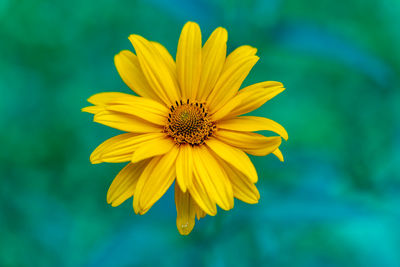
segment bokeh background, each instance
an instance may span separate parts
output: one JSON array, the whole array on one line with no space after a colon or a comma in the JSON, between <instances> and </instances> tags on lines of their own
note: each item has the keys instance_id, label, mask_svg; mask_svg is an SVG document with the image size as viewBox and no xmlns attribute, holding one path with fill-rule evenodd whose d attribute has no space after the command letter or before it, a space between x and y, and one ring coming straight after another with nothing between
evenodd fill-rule
<instances>
[{"instance_id":1,"label":"bokeh background","mask_svg":"<svg viewBox=\"0 0 400 267\"><path fill-rule=\"evenodd\" d=\"M223 0L184 1L174 0L94 1L0 0L0 266L400 266L400 89L400 1L396 0L253 0L245 1ZM234 210L200 220L190 236L183 237L178 234L175 224L175 210L172 189L144 216L134 215L130 200L115 209L106 204L106 194L109 184L124 164L90 165L89 158L91 151L104 140L116 134L115 130L93 123L91 115L79 112L89 96L102 91L131 92L120 79L113 63L113 56L123 49L132 49L127 38L132 32L163 43L174 56L181 28L187 20L197 21L203 30L203 42L217 25L226 27L229 33L228 51L246 43L257 47L260 59L244 84L268 80L282 81L287 90L254 113L274 119L286 127L290 137L282 146L286 161L282 163L272 156L253 158L259 173L261 198L259 205L249 205L236 201Z\"/></svg>"}]
</instances>

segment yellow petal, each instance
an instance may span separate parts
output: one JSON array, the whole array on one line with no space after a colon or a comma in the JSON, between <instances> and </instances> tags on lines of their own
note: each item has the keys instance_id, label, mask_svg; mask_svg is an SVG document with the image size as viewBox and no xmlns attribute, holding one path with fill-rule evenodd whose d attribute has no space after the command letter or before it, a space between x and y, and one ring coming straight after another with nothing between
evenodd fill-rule
<instances>
[{"instance_id":1,"label":"yellow petal","mask_svg":"<svg viewBox=\"0 0 400 267\"><path fill-rule=\"evenodd\" d=\"M151 133L143 134L125 133L111 138L105 141L96 148L92 153L90 157L91 164L95 164L103 162L114 162L112 163L120 162L124 162L131 161L132 155L139 145L147 141L165 136L165 133Z\"/></svg>"},{"instance_id":2,"label":"yellow petal","mask_svg":"<svg viewBox=\"0 0 400 267\"><path fill-rule=\"evenodd\" d=\"M273 153L281 162L284 162L284 158L282 154L282 153L278 147Z\"/></svg>"},{"instance_id":3,"label":"yellow petal","mask_svg":"<svg viewBox=\"0 0 400 267\"><path fill-rule=\"evenodd\" d=\"M149 160L145 160L134 164L130 163L125 166L118 174L114 179L107 193L107 202L114 207L119 205L132 196L133 196L136 186L138 179L146 166L147 166Z\"/></svg>"},{"instance_id":4,"label":"yellow petal","mask_svg":"<svg viewBox=\"0 0 400 267\"><path fill-rule=\"evenodd\" d=\"M95 115L93 120L98 123L120 130L128 132L141 133L156 132L160 132L164 129L162 127L148 122L140 118L125 114L117 112L111 111L103 111Z\"/></svg>"},{"instance_id":5,"label":"yellow petal","mask_svg":"<svg viewBox=\"0 0 400 267\"><path fill-rule=\"evenodd\" d=\"M281 143L281 137L266 137L262 135L256 133L246 132L238 132L223 130L221 129L217 131L215 136L220 140L232 146L239 148L248 153L254 155L259 156L263 156L267 155L271 153L277 149Z\"/></svg>"},{"instance_id":6,"label":"yellow petal","mask_svg":"<svg viewBox=\"0 0 400 267\"><path fill-rule=\"evenodd\" d=\"M90 97L88 101L98 106L95 107L87 107L81 110L95 114L96 114L104 110L116 111L117 112L124 113L139 117L153 123L161 125L165 124L166 117L169 112L168 108L163 104L149 98L139 97L122 93L106 92L102 93L96 94Z\"/></svg>"},{"instance_id":7,"label":"yellow petal","mask_svg":"<svg viewBox=\"0 0 400 267\"><path fill-rule=\"evenodd\" d=\"M122 50L119 54L115 55L114 60L115 65L118 72L121 78L129 88L139 95L145 97L153 99L158 101L162 101L161 100L150 86L147 81L140 66L137 56L129 50Z\"/></svg>"},{"instance_id":8,"label":"yellow petal","mask_svg":"<svg viewBox=\"0 0 400 267\"><path fill-rule=\"evenodd\" d=\"M98 105L98 110L93 109L88 111L96 114L104 110L113 111L127 114L138 117L152 123L160 125L165 125L166 117L169 111L167 107L154 100L148 98L133 96L133 95L118 93L101 93L91 96L88 101L97 105Z\"/></svg>"},{"instance_id":9,"label":"yellow petal","mask_svg":"<svg viewBox=\"0 0 400 267\"><path fill-rule=\"evenodd\" d=\"M218 80L226 59L226 44L228 35L226 29L219 27L212 33L204 45L202 49L202 68L199 86L198 92L197 96L200 101L205 101Z\"/></svg>"},{"instance_id":10,"label":"yellow petal","mask_svg":"<svg viewBox=\"0 0 400 267\"><path fill-rule=\"evenodd\" d=\"M232 64L233 64L241 58L245 58L246 57L255 55L257 52L257 48L252 47L247 45L244 45L237 48L233 51L231 52L227 58L224 68L231 66L229 65Z\"/></svg>"},{"instance_id":11,"label":"yellow petal","mask_svg":"<svg viewBox=\"0 0 400 267\"><path fill-rule=\"evenodd\" d=\"M166 48L164 46L157 42L151 42L154 47L160 54L171 74L174 78L176 80L177 80L176 65L176 64L173 58Z\"/></svg>"},{"instance_id":12,"label":"yellow petal","mask_svg":"<svg viewBox=\"0 0 400 267\"><path fill-rule=\"evenodd\" d=\"M158 50L154 47L152 43L140 36L136 35L131 35L129 38L136 51L139 62L145 76L150 86L156 93L159 98L162 99L167 106L169 106L176 101L180 99L179 89L178 84L175 78L166 64L162 56Z\"/></svg>"},{"instance_id":13,"label":"yellow petal","mask_svg":"<svg viewBox=\"0 0 400 267\"><path fill-rule=\"evenodd\" d=\"M206 145L210 148L221 158L233 166L240 171L250 179L253 183L257 182L258 176L255 168L248 156L241 150L224 143L214 138L211 138L206 141Z\"/></svg>"},{"instance_id":14,"label":"yellow petal","mask_svg":"<svg viewBox=\"0 0 400 267\"><path fill-rule=\"evenodd\" d=\"M202 57L201 51L202 49L201 32L199 27L197 23L191 22L187 22L184 26L181 33L179 40L177 51L176 59L177 73L183 99L188 98L194 100L196 96L200 78L201 71Z\"/></svg>"},{"instance_id":15,"label":"yellow petal","mask_svg":"<svg viewBox=\"0 0 400 267\"><path fill-rule=\"evenodd\" d=\"M120 104L121 105L139 105L143 107L148 108L154 109L157 113L161 114L168 113L169 109L165 105L151 99L143 97L140 97L129 94L113 92L102 92L104 93L99 93L91 96L87 101L98 106L116 105Z\"/></svg>"},{"instance_id":16,"label":"yellow petal","mask_svg":"<svg viewBox=\"0 0 400 267\"><path fill-rule=\"evenodd\" d=\"M199 220L204 217L206 216L206 214L197 204L196 202L195 205L195 210L197 219Z\"/></svg>"},{"instance_id":17,"label":"yellow petal","mask_svg":"<svg viewBox=\"0 0 400 267\"><path fill-rule=\"evenodd\" d=\"M141 215L147 212L156 201L166 192L173 182L175 177L175 166L176 158L178 153L178 149L175 145L167 154L160 156L154 157L147 166L144 170L140 177L135 190L135 195L133 203L133 206L136 213L140 213Z\"/></svg>"},{"instance_id":18,"label":"yellow petal","mask_svg":"<svg viewBox=\"0 0 400 267\"><path fill-rule=\"evenodd\" d=\"M215 201L222 209L227 210L233 208L233 196L232 187L230 182L226 174L219 164L216 158L209 151L206 146L202 146L193 149L194 160L193 161L195 170L197 175L197 179L204 185L205 189L211 200Z\"/></svg>"},{"instance_id":19,"label":"yellow petal","mask_svg":"<svg viewBox=\"0 0 400 267\"><path fill-rule=\"evenodd\" d=\"M106 106L106 110L118 112L138 117L151 123L163 126L165 125L167 118L165 115L169 114L167 113L161 115L156 112L153 112L156 110L149 107L145 107L138 105L108 105L110 106Z\"/></svg>"},{"instance_id":20,"label":"yellow petal","mask_svg":"<svg viewBox=\"0 0 400 267\"><path fill-rule=\"evenodd\" d=\"M230 118L250 112L258 108L268 101L281 92L285 89L281 83L277 82L261 82L247 87L239 91L238 94L231 99L222 107L217 112L212 115L212 120L215 121L230 117Z\"/></svg>"},{"instance_id":21,"label":"yellow petal","mask_svg":"<svg viewBox=\"0 0 400 267\"><path fill-rule=\"evenodd\" d=\"M174 146L176 146L172 139L163 135L164 136L159 136L155 138L145 142L142 142L137 148L133 154L132 159L131 158L132 163L140 161L144 159L165 154L171 150Z\"/></svg>"},{"instance_id":22,"label":"yellow petal","mask_svg":"<svg viewBox=\"0 0 400 267\"><path fill-rule=\"evenodd\" d=\"M181 145L179 148L179 153L177 159L176 166L177 182L183 192L186 192L188 187L192 185L193 175L193 161L192 148L188 145Z\"/></svg>"},{"instance_id":23,"label":"yellow petal","mask_svg":"<svg viewBox=\"0 0 400 267\"><path fill-rule=\"evenodd\" d=\"M288 139L288 135L285 129L281 125L274 121L263 117L249 116L244 116L223 120L218 123L218 128L236 131L250 132L255 131L271 131L276 133L286 140Z\"/></svg>"},{"instance_id":24,"label":"yellow petal","mask_svg":"<svg viewBox=\"0 0 400 267\"><path fill-rule=\"evenodd\" d=\"M120 144L129 143L131 139L136 138L137 134L129 133L124 133L126 134L121 134L108 139L102 143L94 150L90 156L90 160L92 164L97 164L103 162L123 162L130 161L133 153L134 149L120 150L121 147L124 148L124 146ZM117 161L114 159L121 160L123 161ZM104 156L105 153L108 156Z\"/></svg>"},{"instance_id":25,"label":"yellow petal","mask_svg":"<svg viewBox=\"0 0 400 267\"><path fill-rule=\"evenodd\" d=\"M177 214L176 223L178 231L182 235L188 235L192 230L195 224L195 204L190 195L189 192L183 193L177 184L175 184L175 199Z\"/></svg>"},{"instance_id":26,"label":"yellow petal","mask_svg":"<svg viewBox=\"0 0 400 267\"><path fill-rule=\"evenodd\" d=\"M250 71L259 58L255 54L257 50L254 48L247 46L242 46L237 49L230 54L227 58L221 74L214 88L208 97L207 101L209 108L212 113L218 110L224 105L236 94L240 87L242 83L247 76Z\"/></svg>"},{"instance_id":27,"label":"yellow petal","mask_svg":"<svg viewBox=\"0 0 400 267\"><path fill-rule=\"evenodd\" d=\"M215 203L210 197L206 191L205 186L200 178L199 174L196 169L195 167L194 169L194 173L192 186L188 187L190 194L200 208L202 210L206 213L212 216L215 216L217 212L216 205Z\"/></svg>"},{"instance_id":28,"label":"yellow petal","mask_svg":"<svg viewBox=\"0 0 400 267\"><path fill-rule=\"evenodd\" d=\"M85 112L93 114L100 113L98 112L104 111L104 107L100 106L87 106L89 107L85 107L80 110L83 112Z\"/></svg>"},{"instance_id":29,"label":"yellow petal","mask_svg":"<svg viewBox=\"0 0 400 267\"><path fill-rule=\"evenodd\" d=\"M233 191L234 197L242 201L251 204L259 203L258 202L260 195L255 185L251 182L240 172L236 171L233 167L229 165L225 162L222 161L220 162L228 176L232 184Z\"/></svg>"},{"instance_id":30,"label":"yellow petal","mask_svg":"<svg viewBox=\"0 0 400 267\"><path fill-rule=\"evenodd\" d=\"M103 93L98 93L93 95L87 99L88 102L98 106L102 106L106 105L110 103L115 99L123 99L133 97L135 96L129 94L117 92L101 92Z\"/></svg>"}]
</instances>

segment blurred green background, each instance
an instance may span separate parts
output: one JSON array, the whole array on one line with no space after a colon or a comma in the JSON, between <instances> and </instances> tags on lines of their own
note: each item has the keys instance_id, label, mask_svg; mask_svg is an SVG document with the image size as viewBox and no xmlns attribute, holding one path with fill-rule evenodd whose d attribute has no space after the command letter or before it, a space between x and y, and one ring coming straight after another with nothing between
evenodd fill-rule
<instances>
[{"instance_id":1,"label":"blurred green background","mask_svg":"<svg viewBox=\"0 0 400 267\"><path fill-rule=\"evenodd\" d=\"M400 89L400 1L394 0L278 0L262 1L204 0L186 1L174 0L98 1L0 0L0 178L0 266L366 266L400 266ZM198 21L203 31L203 42L215 27L224 26L229 32L228 51L246 43L257 47L260 59L244 84L268 80L282 81L287 90L253 113L274 119L286 127L290 137L282 146L286 161L282 164L273 156L253 157L260 179L258 186L262 197L258 206L237 202L231 212L220 211L216 217L208 217L198 222L190 236L184 238L178 234L175 224L175 209L172 189L144 216L134 215L130 200L115 209L106 204L106 191L123 164L90 165L89 156L94 147L119 132L92 122L91 115L79 112L89 96L102 91L131 92L120 79L113 63L113 56L123 49L132 49L127 37L133 33L163 43L174 56L182 25L189 20Z\"/></svg>"}]
</instances>

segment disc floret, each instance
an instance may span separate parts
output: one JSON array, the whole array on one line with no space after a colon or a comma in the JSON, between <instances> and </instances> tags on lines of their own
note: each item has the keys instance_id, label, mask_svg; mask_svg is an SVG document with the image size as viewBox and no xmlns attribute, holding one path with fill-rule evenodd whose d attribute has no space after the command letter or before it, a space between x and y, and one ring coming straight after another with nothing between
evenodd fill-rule
<instances>
[{"instance_id":1,"label":"disc floret","mask_svg":"<svg viewBox=\"0 0 400 267\"><path fill-rule=\"evenodd\" d=\"M177 144L181 144L200 145L213 134L216 128L215 123L211 121L205 103L201 103L187 99L186 101L176 101L175 105L171 105L167 123L164 129L167 134L174 139Z\"/></svg>"}]
</instances>

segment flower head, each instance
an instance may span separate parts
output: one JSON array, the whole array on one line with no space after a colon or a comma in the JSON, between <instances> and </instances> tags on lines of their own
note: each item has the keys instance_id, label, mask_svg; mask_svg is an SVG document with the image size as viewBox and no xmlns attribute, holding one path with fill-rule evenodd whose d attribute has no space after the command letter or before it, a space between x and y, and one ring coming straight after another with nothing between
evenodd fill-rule
<instances>
[{"instance_id":1,"label":"flower head","mask_svg":"<svg viewBox=\"0 0 400 267\"><path fill-rule=\"evenodd\" d=\"M195 218L200 219L207 214L213 216L217 214L217 205L225 211L233 208L235 198L251 204L257 203L260 196L255 184L258 178L256 170L247 154L262 156L272 153L283 162L283 156L279 149L281 138L287 139L288 135L281 125L267 118L250 116L240 116L258 108L285 89L280 82L262 82L240 89L242 83L258 59L255 48L248 46L241 46L226 57L227 31L219 26L202 46L200 27L196 23L188 22L183 28L178 45L176 62L161 44L149 41L138 35L131 35L129 39L134 47L137 55L125 49L115 56L115 65L122 79L138 96L114 92L100 93L92 96L87 100L94 105L81 109L94 115L94 121L126 132L111 138L99 145L91 155L90 159L93 164L104 162L129 162L115 177L107 193L107 201L113 206L118 206L128 198L133 197L133 208L136 213L144 215L175 181L175 199L177 214L177 227L180 233L184 235L191 233L195 223ZM272 131L279 136L265 137L255 131Z\"/></svg>"}]
</instances>

